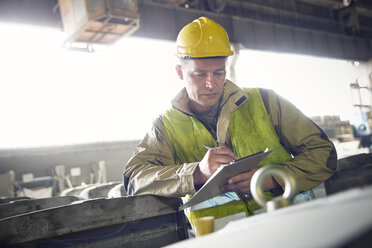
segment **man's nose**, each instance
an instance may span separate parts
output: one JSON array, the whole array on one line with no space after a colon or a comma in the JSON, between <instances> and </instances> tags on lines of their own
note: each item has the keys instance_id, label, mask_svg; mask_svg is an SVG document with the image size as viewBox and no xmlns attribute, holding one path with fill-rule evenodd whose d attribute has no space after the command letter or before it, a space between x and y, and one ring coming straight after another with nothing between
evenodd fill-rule
<instances>
[{"instance_id":1,"label":"man's nose","mask_svg":"<svg viewBox=\"0 0 372 248\"><path fill-rule=\"evenodd\" d=\"M214 89L216 85L215 80L213 73L208 73L208 75L206 81L206 88Z\"/></svg>"}]
</instances>

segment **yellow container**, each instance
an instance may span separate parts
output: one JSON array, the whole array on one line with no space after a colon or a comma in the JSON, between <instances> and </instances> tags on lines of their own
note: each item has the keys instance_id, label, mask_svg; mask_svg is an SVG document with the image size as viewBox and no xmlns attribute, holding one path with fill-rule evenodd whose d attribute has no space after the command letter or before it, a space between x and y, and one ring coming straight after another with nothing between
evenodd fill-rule
<instances>
[{"instance_id":1,"label":"yellow container","mask_svg":"<svg viewBox=\"0 0 372 248\"><path fill-rule=\"evenodd\" d=\"M197 237L208 234L214 232L214 217L212 216L205 216L207 217L202 217L196 220L195 226L196 230L196 235Z\"/></svg>"}]
</instances>

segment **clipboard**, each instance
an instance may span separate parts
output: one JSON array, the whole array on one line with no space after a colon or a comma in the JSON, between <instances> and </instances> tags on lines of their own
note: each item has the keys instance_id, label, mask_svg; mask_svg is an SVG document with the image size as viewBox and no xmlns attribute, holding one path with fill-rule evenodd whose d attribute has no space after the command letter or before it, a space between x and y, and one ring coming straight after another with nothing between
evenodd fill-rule
<instances>
[{"instance_id":1,"label":"clipboard","mask_svg":"<svg viewBox=\"0 0 372 248\"><path fill-rule=\"evenodd\" d=\"M179 211L183 210L194 205L217 196L223 193L220 189L221 186L225 185L228 178L232 177L241 173L249 171L256 168L257 164L271 153L267 147L265 151L256 153L239 159L229 164L223 165L215 171L215 172L200 189L196 192L192 198L191 198L185 203L179 207Z\"/></svg>"}]
</instances>

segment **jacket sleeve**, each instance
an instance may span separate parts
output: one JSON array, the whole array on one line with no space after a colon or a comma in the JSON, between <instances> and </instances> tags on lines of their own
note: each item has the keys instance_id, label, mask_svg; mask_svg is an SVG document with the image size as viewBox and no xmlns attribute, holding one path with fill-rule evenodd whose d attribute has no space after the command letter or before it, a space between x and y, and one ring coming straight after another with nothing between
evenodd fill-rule
<instances>
[{"instance_id":1,"label":"jacket sleeve","mask_svg":"<svg viewBox=\"0 0 372 248\"><path fill-rule=\"evenodd\" d=\"M176 165L169 139L163 123L160 118L154 120L152 127L138 146L136 147L133 155L124 168L124 187L126 190L128 195L151 194L170 197L179 197L191 193L195 193L193 178L193 173L198 163L189 163L180 165Z\"/></svg>"},{"instance_id":2,"label":"jacket sleeve","mask_svg":"<svg viewBox=\"0 0 372 248\"><path fill-rule=\"evenodd\" d=\"M294 158L290 161L282 164L289 168L294 174L297 179L298 187L298 191L306 191L318 185L327 179L332 176L333 172L336 168L337 162L337 155L332 142L328 138L326 134L314 123L292 104L283 98L277 95L272 91L267 91L267 103L264 99L265 106L268 111L272 124L279 138L281 143ZM282 183L278 180L281 185Z\"/></svg>"}]
</instances>

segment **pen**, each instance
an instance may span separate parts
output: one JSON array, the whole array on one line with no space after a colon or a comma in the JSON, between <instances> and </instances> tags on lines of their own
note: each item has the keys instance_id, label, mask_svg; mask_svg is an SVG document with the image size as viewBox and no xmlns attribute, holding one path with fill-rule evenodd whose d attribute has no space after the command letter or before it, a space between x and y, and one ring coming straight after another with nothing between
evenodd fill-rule
<instances>
[{"instance_id":1,"label":"pen","mask_svg":"<svg viewBox=\"0 0 372 248\"><path fill-rule=\"evenodd\" d=\"M209 150L212 149L220 147L217 142L217 146L211 147L207 145L203 145L204 147L205 148Z\"/></svg>"},{"instance_id":2,"label":"pen","mask_svg":"<svg viewBox=\"0 0 372 248\"><path fill-rule=\"evenodd\" d=\"M206 145L203 145L206 149L211 150L209 149L213 149L213 148Z\"/></svg>"}]
</instances>

